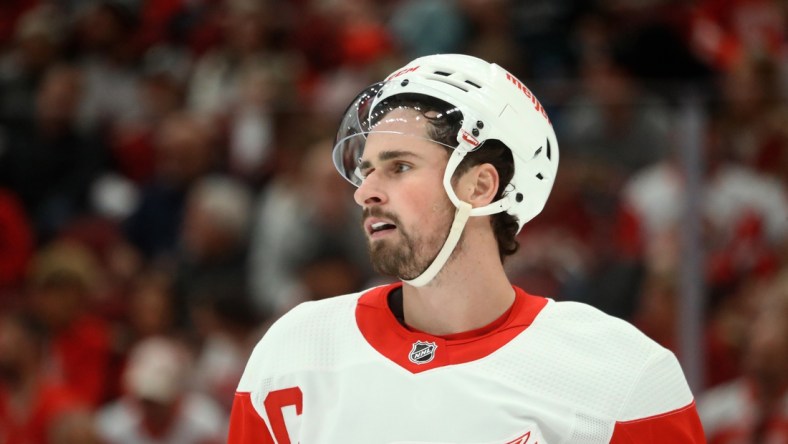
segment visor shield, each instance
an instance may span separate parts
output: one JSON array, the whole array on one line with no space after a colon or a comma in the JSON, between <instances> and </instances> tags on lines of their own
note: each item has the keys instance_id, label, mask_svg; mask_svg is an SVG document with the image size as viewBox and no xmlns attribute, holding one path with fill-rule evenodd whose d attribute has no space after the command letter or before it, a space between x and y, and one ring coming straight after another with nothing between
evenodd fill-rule
<instances>
[{"instance_id":1,"label":"visor shield","mask_svg":"<svg viewBox=\"0 0 788 444\"><path fill-rule=\"evenodd\" d=\"M374 134L404 137L394 145L405 147L411 145L414 139L427 140L452 149L457 145L456 139L462 120L462 114L457 108L443 101L426 95L408 94L400 94L375 102L386 83L382 82L368 87L353 101L346 111L339 127L333 152L334 165L342 176L357 187L361 184L363 177L358 168L368 140Z\"/></svg>"}]
</instances>

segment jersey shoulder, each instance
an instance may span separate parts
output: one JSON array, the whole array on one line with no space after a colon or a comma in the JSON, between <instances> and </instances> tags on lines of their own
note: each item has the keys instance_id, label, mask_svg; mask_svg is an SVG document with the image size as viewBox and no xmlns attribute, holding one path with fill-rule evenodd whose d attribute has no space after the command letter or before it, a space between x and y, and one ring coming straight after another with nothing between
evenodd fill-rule
<instances>
[{"instance_id":1,"label":"jersey shoulder","mask_svg":"<svg viewBox=\"0 0 788 444\"><path fill-rule=\"evenodd\" d=\"M297 332L314 329L322 330L329 329L338 322L343 322L348 316L352 317L358 299L364 292L333 297L321 300L304 302L295 307L278 319L265 334L263 340L270 338L290 337Z\"/></svg>"},{"instance_id":2,"label":"jersey shoulder","mask_svg":"<svg viewBox=\"0 0 788 444\"><path fill-rule=\"evenodd\" d=\"M580 406L586 400L597 405L602 401L608 414L620 421L634 420L664 413L690 405L693 398L679 363L674 354L648 337L631 324L588 305L576 302L550 302L532 325L535 339L561 365L554 371L567 373L563 380L576 385L577 401Z\"/></svg>"},{"instance_id":3,"label":"jersey shoulder","mask_svg":"<svg viewBox=\"0 0 788 444\"><path fill-rule=\"evenodd\" d=\"M598 309L585 303L570 301L550 302L540 316L541 321L538 327L547 329L553 333L573 336L573 343L579 346L588 347L597 352L605 351L610 352L612 348L621 350L631 357L630 352L637 351L644 355L661 352L667 350L647 336L630 323L619 318L609 315Z\"/></svg>"},{"instance_id":4,"label":"jersey shoulder","mask_svg":"<svg viewBox=\"0 0 788 444\"><path fill-rule=\"evenodd\" d=\"M364 292L333 297L318 301L305 302L295 307L276 321L272 325L254 348L238 387L239 392L253 389L252 385L264 377L268 378L305 369L323 369L330 368L336 364L339 351L355 346L360 337L355 326L354 316L357 300Z\"/></svg>"}]
</instances>

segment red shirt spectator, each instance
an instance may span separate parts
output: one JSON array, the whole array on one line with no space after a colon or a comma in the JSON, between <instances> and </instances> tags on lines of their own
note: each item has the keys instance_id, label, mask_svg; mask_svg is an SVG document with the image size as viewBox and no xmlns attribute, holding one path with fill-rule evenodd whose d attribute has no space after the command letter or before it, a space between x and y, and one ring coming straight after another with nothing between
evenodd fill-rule
<instances>
[{"instance_id":1,"label":"red shirt spectator","mask_svg":"<svg viewBox=\"0 0 788 444\"><path fill-rule=\"evenodd\" d=\"M107 386L110 357L110 334L108 325L104 320L96 316L87 314L77 319L66 328L53 336L51 344L55 366L64 382L81 397L95 406L102 402Z\"/></svg>"},{"instance_id":2,"label":"red shirt spectator","mask_svg":"<svg viewBox=\"0 0 788 444\"><path fill-rule=\"evenodd\" d=\"M45 376L42 365L46 333L43 326L31 317L20 313L6 313L0 314L0 442L5 443L43 444L51 442L92 442L87 434L79 436L73 433L89 432L87 411L83 402L68 388Z\"/></svg>"},{"instance_id":3,"label":"red shirt spectator","mask_svg":"<svg viewBox=\"0 0 788 444\"><path fill-rule=\"evenodd\" d=\"M0 188L0 300L4 292L20 283L26 271L29 259L32 255L34 240L31 226L21 204L11 191Z\"/></svg>"},{"instance_id":4,"label":"red shirt spectator","mask_svg":"<svg viewBox=\"0 0 788 444\"><path fill-rule=\"evenodd\" d=\"M42 444L50 442L49 436L52 431L65 416L71 412L82 409L84 405L74 393L67 387L47 380L42 380L28 403L29 410L25 413L13 408L8 391L0 385L0 442L7 443L15 443Z\"/></svg>"},{"instance_id":5,"label":"red shirt spectator","mask_svg":"<svg viewBox=\"0 0 788 444\"><path fill-rule=\"evenodd\" d=\"M110 334L108 324L91 310L104 275L95 258L88 249L81 244L69 241L60 241L44 248L34 259L30 277L31 291L29 297L36 320L47 330L50 352L43 364L50 375L67 385L95 407L102 401L105 393L110 354Z\"/></svg>"}]
</instances>

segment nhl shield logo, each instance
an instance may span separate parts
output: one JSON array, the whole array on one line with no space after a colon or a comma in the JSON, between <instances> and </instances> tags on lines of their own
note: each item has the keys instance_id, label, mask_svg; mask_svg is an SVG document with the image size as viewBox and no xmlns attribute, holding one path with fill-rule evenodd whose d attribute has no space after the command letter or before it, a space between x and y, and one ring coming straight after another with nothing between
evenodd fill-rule
<instances>
[{"instance_id":1,"label":"nhl shield logo","mask_svg":"<svg viewBox=\"0 0 788 444\"><path fill-rule=\"evenodd\" d=\"M436 342L425 342L417 340L413 345L412 349L409 354L409 361L418 365L429 363L434 359L437 346Z\"/></svg>"}]
</instances>

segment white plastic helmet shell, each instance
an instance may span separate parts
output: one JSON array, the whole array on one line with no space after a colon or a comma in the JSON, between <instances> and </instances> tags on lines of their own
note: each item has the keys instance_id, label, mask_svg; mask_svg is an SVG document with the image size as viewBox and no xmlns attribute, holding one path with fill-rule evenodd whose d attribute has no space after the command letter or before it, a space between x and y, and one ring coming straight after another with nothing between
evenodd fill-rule
<instances>
[{"instance_id":1,"label":"white plastic helmet shell","mask_svg":"<svg viewBox=\"0 0 788 444\"><path fill-rule=\"evenodd\" d=\"M459 202L449 180L465 154L476 149L483 149L483 142L497 138L512 151L515 166L513 178L507 186L503 199L482 208L473 208L471 216L486 215L506 211L518 219L519 229L542 211L555 180L559 158L558 144L546 111L534 94L514 76L499 66L471 56L455 54L442 54L421 57L389 75L386 80L375 86L371 101L364 106L364 112L372 112L378 104L398 94L414 93L435 97L456 106L463 114L463 125L457 136L458 145L447 167L444 185L447 193L457 207ZM359 157L343 152L346 147L341 141L348 139L347 116L362 110L352 108L359 103L358 98L349 109L337 136L337 143L334 149L334 162L341 174L354 184L358 185L343 162L354 161Z\"/></svg>"}]
</instances>

